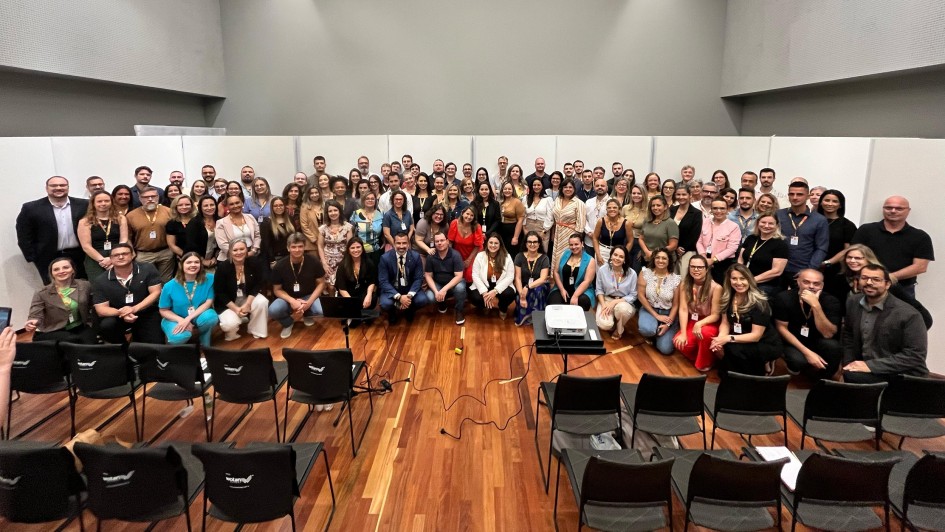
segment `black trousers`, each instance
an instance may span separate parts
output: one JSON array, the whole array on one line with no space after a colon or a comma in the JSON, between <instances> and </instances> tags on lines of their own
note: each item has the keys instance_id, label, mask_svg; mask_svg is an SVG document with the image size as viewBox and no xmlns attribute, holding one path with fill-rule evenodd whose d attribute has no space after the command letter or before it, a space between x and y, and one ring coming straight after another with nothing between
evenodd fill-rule
<instances>
[{"instance_id":1,"label":"black trousers","mask_svg":"<svg viewBox=\"0 0 945 532\"><path fill-rule=\"evenodd\" d=\"M58 341L81 344L97 344L97 336L95 330L85 324L70 330L62 329L44 332L35 332L33 336L33 341Z\"/></svg>"},{"instance_id":2,"label":"black trousers","mask_svg":"<svg viewBox=\"0 0 945 532\"><path fill-rule=\"evenodd\" d=\"M513 288L510 286L498 294L498 309L501 311L508 311L509 307L515 300L516 294ZM483 309L485 308L485 303L482 294L477 290L470 289L468 292L468 299L476 308Z\"/></svg>"},{"instance_id":3,"label":"black trousers","mask_svg":"<svg viewBox=\"0 0 945 532\"><path fill-rule=\"evenodd\" d=\"M161 327L161 317L157 311L140 313L136 322L129 323L117 317L109 317L101 318L99 324L99 333L105 342L116 344L127 344L125 333L130 329L132 337L132 341L145 343L164 344L166 340Z\"/></svg>"},{"instance_id":4,"label":"black trousers","mask_svg":"<svg viewBox=\"0 0 945 532\"><path fill-rule=\"evenodd\" d=\"M790 344L784 343L783 350L783 356L788 369L796 373L804 371L809 371L817 377L828 378L836 374L840 364L842 353L840 342L836 339L825 339L811 340L799 338L806 347L820 356L827 364L825 370L816 370L810 366L803 354Z\"/></svg>"}]
</instances>

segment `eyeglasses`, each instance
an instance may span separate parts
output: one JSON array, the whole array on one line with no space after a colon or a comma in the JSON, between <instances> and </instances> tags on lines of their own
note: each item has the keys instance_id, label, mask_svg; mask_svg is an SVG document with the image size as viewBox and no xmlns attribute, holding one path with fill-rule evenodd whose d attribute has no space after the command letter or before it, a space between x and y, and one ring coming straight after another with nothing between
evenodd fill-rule
<instances>
[{"instance_id":1,"label":"eyeglasses","mask_svg":"<svg viewBox=\"0 0 945 532\"><path fill-rule=\"evenodd\" d=\"M132 255L131 254L131 252L111 252L110 256L115 258L119 258Z\"/></svg>"},{"instance_id":2,"label":"eyeglasses","mask_svg":"<svg viewBox=\"0 0 945 532\"><path fill-rule=\"evenodd\" d=\"M144 201L157 201L158 197L159 196L141 196L141 198L140 199Z\"/></svg>"},{"instance_id":3,"label":"eyeglasses","mask_svg":"<svg viewBox=\"0 0 945 532\"><path fill-rule=\"evenodd\" d=\"M705 270L706 268L706 266L689 265L689 269L698 271Z\"/></svg>"},{"instance_id":4,"label":"eyeglasses","mask_svg":"<svg viewBox=\"0 0 945 532\"><path fill-rule=\"evenodd\" d=\"M871 284L881 284L885 282L885 278L881 277L866 277L861 275L859 279L861 282Z\"/></svg>"}]
</instances>

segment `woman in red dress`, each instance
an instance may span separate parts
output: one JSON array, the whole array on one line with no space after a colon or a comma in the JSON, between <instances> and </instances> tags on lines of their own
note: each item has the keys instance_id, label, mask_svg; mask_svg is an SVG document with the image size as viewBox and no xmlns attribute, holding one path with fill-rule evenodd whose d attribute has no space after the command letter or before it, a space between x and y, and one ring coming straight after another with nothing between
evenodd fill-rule
<instances>
[{"instance_id":1,"label":"woman in red dress","mask_svg":"<svg viewBox=\"0 0 945 532\"><path fill-rule=\"evenodd\" d=\"M464 277L467 283L472 283L472 266L476 256L483 249L484 241L483 231L476 219L476 215L473 207L468 206L461 211L459 217L451 222L447 237L454 249L459 252L464 262Z\"/></svg>"}]
</instances>

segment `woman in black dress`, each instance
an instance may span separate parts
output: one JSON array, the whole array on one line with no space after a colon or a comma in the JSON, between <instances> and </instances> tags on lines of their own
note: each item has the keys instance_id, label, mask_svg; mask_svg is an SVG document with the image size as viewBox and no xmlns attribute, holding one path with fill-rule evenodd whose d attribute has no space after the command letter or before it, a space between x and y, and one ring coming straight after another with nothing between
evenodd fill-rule
<instances>
[{"instance_id":1,"label":"woman in black dress","mask_svg":"<svg viewBox=\"0 0 945 532\"><path fill-rule=\"evenodd\" d=\"M757 287L770 298L781 290L780 277L787 264L789 249L780 232L777 217L773 214L765 214L757 219L754 232L745 239L738 253L738 264L744 265L752 274Z\"/></svg>"},{"instance_id":2,"label":"woman in black dress","mask_svg":"<svg viewBox=\"0 0 945 532\"><path fill-rule=\"evenodd\" d=\"M377 317L378 313L375 309L378 300L377 281L377 270L372 260L366 259L363 243L358 237L354 237L347 242L344 256L336 274L336 288L340 297L350 297L361 301L362 315L365 319ZM354 321L349 325L353 327L359 325L359 321Z\"/></svg>"},{"instance_id":3,"label":"woman in black dress","mask_svg":"<svg viewBox=\"0 0 945 532\"><path fill-rule=\"evenodd\" d=\"M772 322L771 309L766 297L758 288L750 271L744 265L736 264L730 267L725 276L720 304L723 314L717 337L712 340L710 349L722 358L719 371L723 376L728 370L749 375L764 376L774 367L770 364L781 355L781 345L780 338Z\"/></svg>"},{"instance_id":4,"label":"woman in black dress","mask_svg":"<svg viewBox=\"0 0 945 532\"><path fill-rule=\"evenodd\" d=\"M842 298L848 288L846 278L841 269L846 251L850 244L857 227L854 223L845 217L845 197L842 192L834 189L824 191L821 196L817 208L817 212L825 216L828 220L829 241L826 260L821 265L824 277L824 290L838 298L842 302L846 300Z\"/></svg>"}]
</instances>

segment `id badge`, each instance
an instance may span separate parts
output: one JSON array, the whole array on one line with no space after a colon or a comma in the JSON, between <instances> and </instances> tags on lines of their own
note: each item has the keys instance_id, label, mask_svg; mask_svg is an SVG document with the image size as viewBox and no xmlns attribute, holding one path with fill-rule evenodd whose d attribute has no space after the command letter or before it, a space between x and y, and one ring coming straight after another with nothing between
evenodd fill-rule
<instances>
[{"instance_id":1,"label":"id badge","mask_svg":"<svg viewBox=\"0 0 945 532\"><path fill-rule=\"evenodd\" d=\"M293 287L293 291L297 293L300 292L300 284L298 283L294 283Z\"/></svg>"},{"instance_id":2,"label":"id badge","mask_svg":"<svg viewBox=\"0 0 945 532\"><path fill-rule=\"evenodd\" d=\"M492 275L491 278L491 283L493 284L497 283L497 279L495 275Z\"/></svg>"},{"instance_id":3,"label":"id badge","mask_svg":"<svg viewBox=\"0 0 945 532\"><path fill-rule=\"evenodd\" d=\"M534 284L537 280L534 278L530 278L528 283L529 285Z\"/></svg>"},{"instance_id":4,"label":"id badge","mask_svg":"<svg viewBox=\"0 0 945 532\"><path fill-rule=\"evenodd\" d=\"M800 329L800 335L803 337L809 337L810 330L808 326L802 326Z\"/></svg>"},{"instance_id":5,"label":"id badge","mask_svg":"<svg viewBox=\"0 0 945 532\"><path fill-rule=\"evenodd\" d=\"M401 230L406 231L407 229L406 225L403 221L401 224Z\"/></svg>"},{"instance_id":6,"label":"id badge","mask_svg":"<svg viewBox=\"0 0 945 532\"><path fill-rule=\"evenodd\" d=\"M103 250L108 251L110 251L112 248L112 243L109 241L105 241L103 246Z\"/></svg>"},{"instance_id":7,"label":"id badge","mask_svg":"<svg viewBox=\"0 0 945 532\"><path fill-rule=\"evenodd\" d=\"M132 293L127 293L125 297L125 303L128 304L132 304L134 300L134 297Z\"/></svg>"},{"instance_id":8,"label":"id badge","mask_svg":"<svg viewBox=\"0 0 945 532\"><path fill-rule=\"evenodd\" d=\"M264 218L262 215L259 215L257 219L257 222L261 224L263 222Z\"/></svg>"},{"instance_id":9,"label":"id badge","mask_svg":"<svg viewBox=\"0 0 945 532\"><path fill-rule=\"evenodd\" d=\"M68 320L68 321L70 324L75 322L75 318L76 319L74 314L70 314Z\"/></svg>"},{"instance_id":10,"label":"id badge","mask_svg":"<svg viewBox=\"0 0 945 532\"><path fill-rule=\"evenodd\" d=\"M791 237L789 243L793 246L797 246L799 243L799 239L797 235Z\"/></svg>"},{"instance_id":11,"label":"id badge","mask_svg":"<svg viewBox=\"0 0 945 532\"><path fill-rule=\"evenodd\" d=\"M402 287L406 287L407 285L406 278L404 277L399 277L399 285Z\"/></svg>"},{"instance_id":12,"label":"id badge","mask_svg":"<svg viewBox=\"0 0 945 532\"><path fill-rule=\"evenodd\" d=\"M195 312L195 307L191 306L189 306L188 309L188 314L191 314Z\"/></svg>"},{"instance_id":13,"label":"id badge","mask_svg":"<svg viewBox=\"0 0 945 532\"><path fill-rule=\"evenodd\" d=\"M237 298L241 298L244 297L243 290L239 288L237 288L236 292L236 296Z\"/></svg>"},{"instance_id":14,"label":"id badge","mask_svg":"<svg viewBox=\"0 0 945 532\"><path fill-rule=\"evenodd\" d=\"M698 315L699 314L694 312L690 314L690 319L695 322L699 320Z\"/></svg>"},{"instance_id":15,"label":"id badge","mask_svg":"<svg viewBox=\"0 0 945 532\"><path fill-rule=\"evenodd\" d=\"M737 322L733 324L733 332L736 334L742 334L742 326L741 324Z\"/></svg>"},{"instance_id":16,"label":"id badge","mask_svg":"<svg viewBox=\"0 0 945 532\"><path fill-rule=\"evenodd\" d=\"M712 252L712 247L711 245L706 248L706 254L707 256L711 256Z\"/></svg>"},{"instance_id":17,"label":"id badge","mask_svg":"<svg viewBox=\"0 0 945 532\"><path fill-rule=\"evenodd\" d=\"M149 232L149 238L152 239L156 239L157 237L156 231L154 230L153 230Z\"/></svg>"}]
</instances>

